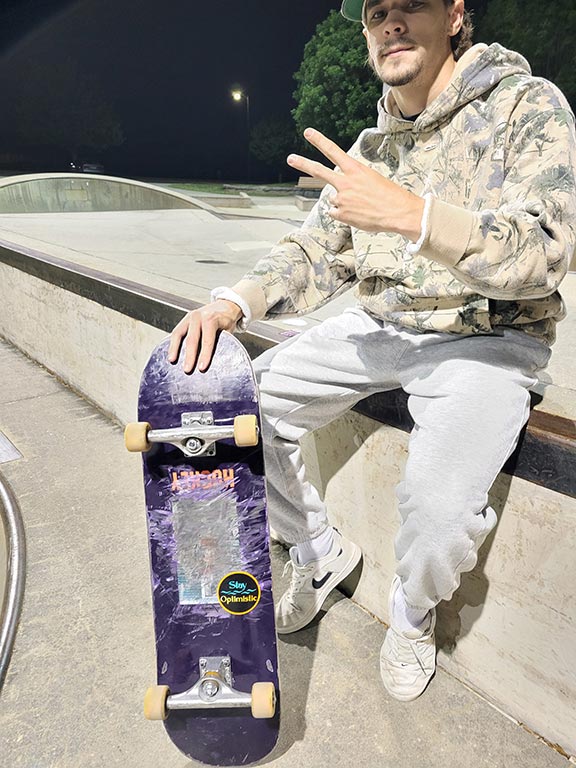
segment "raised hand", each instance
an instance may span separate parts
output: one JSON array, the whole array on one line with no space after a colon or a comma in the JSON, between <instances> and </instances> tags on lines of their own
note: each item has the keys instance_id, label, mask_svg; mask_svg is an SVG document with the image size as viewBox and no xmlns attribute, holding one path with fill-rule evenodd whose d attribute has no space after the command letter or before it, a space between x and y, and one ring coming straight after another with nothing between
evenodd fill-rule
<instances>
[{"instance_id":1,"label":"raised hand","mask_svg":"<svg viewBox=\"0 0 576 768\"><path fill-rule=\"evenodd\" d=\"M359 229L372 232L387 231L399 233L416 242L420 235L422 215L424 208L424 199L408 191L386 178L376 171L351 157L334 142L315 129L308 128L304 133L305 138L340 170L333 170L318 162L293 154L288 157L287 161L290 166L310 175L318 177L335 188L336 193L329 198L332 207L328 212L332 218Z\"/></svg>"}]
</instances>

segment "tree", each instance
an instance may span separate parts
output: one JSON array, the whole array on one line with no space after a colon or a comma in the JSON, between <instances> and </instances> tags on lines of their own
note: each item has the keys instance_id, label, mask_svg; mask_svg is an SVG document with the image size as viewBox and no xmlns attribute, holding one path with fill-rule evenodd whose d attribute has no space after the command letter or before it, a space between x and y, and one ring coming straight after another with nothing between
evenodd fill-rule
<instances>
[{"instance_id":1,"label":"tree","mask_svg":"<svg viewBox=\"0 0 576 768\"><path fill-rule=\"evenodd\" d=\"M376 125L376 104L381 95L382 85L368 65L366 43L361 33L360 25L348 22L336 11L331 11L327 19L319 24L314 35L305 47L303 59L299 70L294 76L298 86L294 94L298 106L292 112L299 134L307 127L315 127L346 149L354 142L362 130Z\"/></svg>"},{"instance_id":2,"label":"tree","mask_svg":"<svg viewBox=\"0 0 576 768\"><path fill-rule=\"evenodd\" d=\"M286 161L287 155L294 150L298 142L293 123L288 119L277 117L272 117L258 123L251 132L250 141L250 151L253 155L278 173L278 181L282 182L282 175L287 170Z\"/></svg>"},{"instance_id":3,"label":"tree","mask_svg":"<svg viewBox=\"0 0 576 768\"><path fill-rule=\"evenodd\" d=\"M544 77L554 82L564 93L574 109L576 105L576 6L573 0L557 0L553 3L544 3L540 0L490 0L484 14L477 27L477 39L487 42L495 41L524 55L530 63L535 75Z\"/></svg>"},{"instance_id":4,"label":"tree","mask_svg":"<svg viewBox=\"0 0 576 768\"><path fill-rule=\"evenodd\" d=\"M49 66L30 60L22 64L19 72L17 100L13 112L8 119L11 124L12 134L18 137L19 143L31 145L52 145L66 150L76 162L82 149L103 150L123 143L124 138L120 122L95 79L83 72L76 61L66 54L54 53Z\"/></svg>"}]
</instances>

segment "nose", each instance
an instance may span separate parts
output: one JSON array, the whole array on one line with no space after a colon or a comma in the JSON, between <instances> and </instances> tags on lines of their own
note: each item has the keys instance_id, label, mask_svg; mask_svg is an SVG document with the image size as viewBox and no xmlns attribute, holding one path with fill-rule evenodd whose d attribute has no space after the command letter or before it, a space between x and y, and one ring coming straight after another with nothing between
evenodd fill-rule
<instances>
[{"instance_id":1,"label":"nose","mask_svg":"<svg viewBox=\"0 0 576 768\"><path fill-rule=\"evenodd\" d=\"M405 34L407 30L407 26L404 15L399 10L392 10L387 17L384 26L384 33L386 37Z\"/></svg>"}]
</instances>

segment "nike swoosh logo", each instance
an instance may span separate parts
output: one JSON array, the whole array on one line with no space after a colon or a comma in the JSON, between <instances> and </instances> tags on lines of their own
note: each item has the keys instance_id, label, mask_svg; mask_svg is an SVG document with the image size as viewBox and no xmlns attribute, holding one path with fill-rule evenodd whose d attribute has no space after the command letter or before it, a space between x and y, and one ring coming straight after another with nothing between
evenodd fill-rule
<instances>
[{"instance_id":1,"label":"nike swoosh logo","mask_svg":"<svg viewBox=\"0 0 576 768\"><path fill-rule=\"evenodd\" d=\"M325 584L332 574L333 573L329 572L320 580L312 579L312 584L313 588L317 590L321 588Z\"/></svg>"}]
</instances>

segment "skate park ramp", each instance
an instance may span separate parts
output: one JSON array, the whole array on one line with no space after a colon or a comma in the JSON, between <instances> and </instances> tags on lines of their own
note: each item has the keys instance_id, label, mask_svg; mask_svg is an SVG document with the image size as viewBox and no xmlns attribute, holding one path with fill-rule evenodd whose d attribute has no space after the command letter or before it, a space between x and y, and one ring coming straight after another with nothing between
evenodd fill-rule
<instances>
[{"instance_id":1,"label":"skate park ramp","mask_svg":"<svg viewBox=\"0 0 576 768\"><path fill-rule=\"evenodd\" d=\"M90 212L195 209L203 207L191 197L177 192L134 180L106 176L69 173L51 173L19 176L13 176L0 180L0 214L18 214Z\"/></svg>"}]
</instances>

